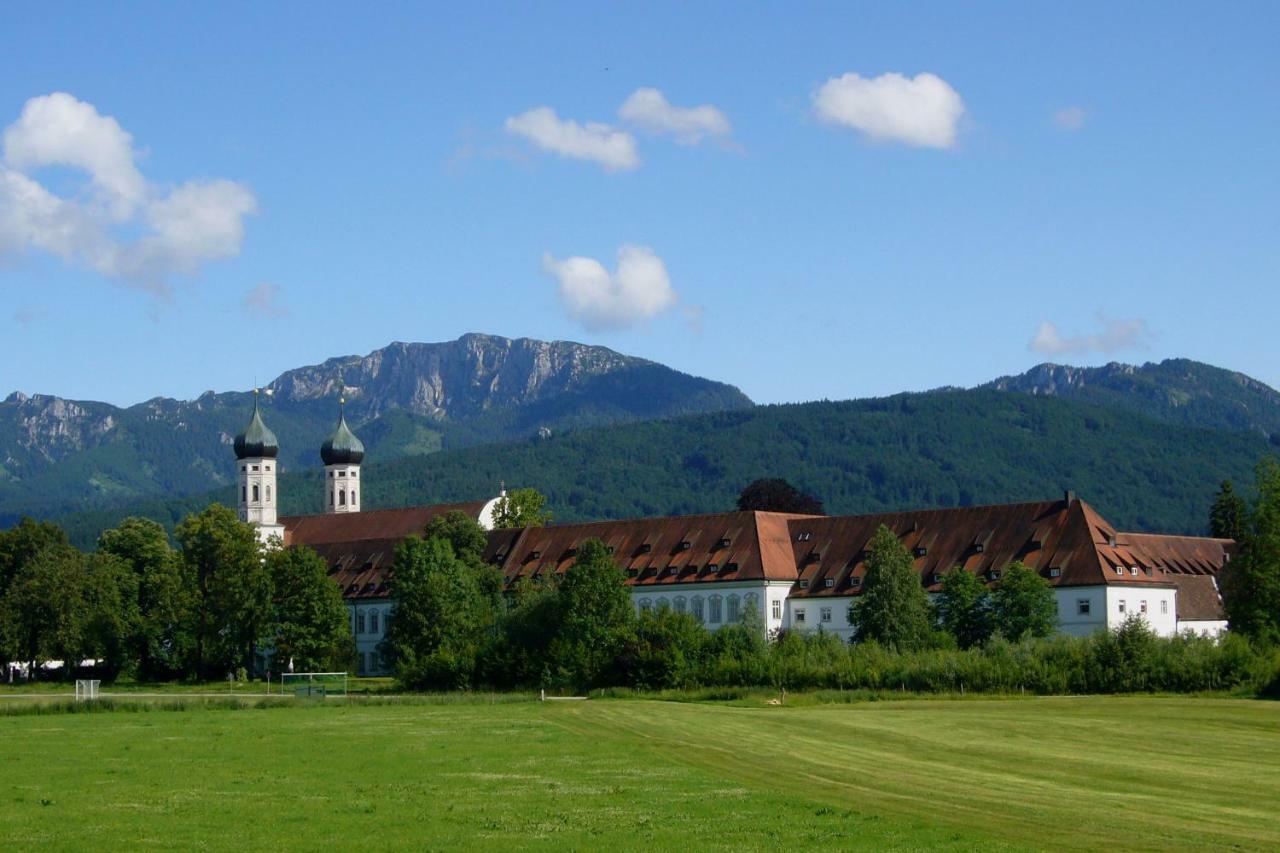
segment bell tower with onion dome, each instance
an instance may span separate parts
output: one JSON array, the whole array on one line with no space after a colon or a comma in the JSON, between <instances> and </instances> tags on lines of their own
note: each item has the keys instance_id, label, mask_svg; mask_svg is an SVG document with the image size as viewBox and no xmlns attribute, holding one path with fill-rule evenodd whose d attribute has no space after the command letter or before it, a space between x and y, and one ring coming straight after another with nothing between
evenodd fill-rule
<instances>
[{"instance_id":1,"label":"bell tower with onion dome","mask_svg":"<svg viewBox=\"0 0 1280 853\"><path fill-rule=\"evenodd\" d=\"M325 490L324 505L326 513L355 513L360 511L360 494L362 487L360 480L360 467L364 453L363 444L350 429L345 420L345 398L340 398L339 422L333 433L322 445L320 454L325 466L324 486Z\"/></svg>"},{"instance_id":2,"label":"bell tower with onion dome","mask_svg":"<svg viewBox=\"0 0 1280 853\"><path fill-rule=\"evenodd\" d=\"M260 537L265 544L273 536L283 537L283 527L278 524L277 463L279 447L275 434L264 424L260 409L259 391L255 388L253 412L246 428L235 437L233 444L237 460L237 507L239 519L258 528Z\"/></svg>"}]
</instances>

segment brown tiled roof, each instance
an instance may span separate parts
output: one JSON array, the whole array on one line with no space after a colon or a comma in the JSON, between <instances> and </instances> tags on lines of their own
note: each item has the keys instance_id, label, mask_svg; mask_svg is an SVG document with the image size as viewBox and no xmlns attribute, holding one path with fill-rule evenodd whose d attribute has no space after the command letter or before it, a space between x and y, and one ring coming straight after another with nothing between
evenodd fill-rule
<instances>
[{"instance_id":1,"label":"brown tiled roof","mask_svg":"<svg viewBox=\"0 0 1280 853\"><path fill-rule=\"evenodd\" d=\"M847 596L859 593L870 538L882 523L894 531L913 554L924 587L936 592L937 577L958 566L994 582L995 573L1020 559L1057 587L1108 584L1172 586L1179 577L1216 574L1228 559L1232 543L1226 540L1118 532L1087 504L1075 499L836 517L747 512L621 520L490 532L485 559L499 567L508 586L524 578L562 574L574 561L577 548L589 538L602 540L628 575L628 584L643 586L741 580L793 581L796 596ZM485 502L476 502L337 515L300 516L281 519L288 544L307 544L322 554L347 598L387 597L395 546L408 535L421 533L432 517L456 509L477 516Z\"/></svg>"},{"instance_id":2,"label":"brown tiled roof","mask_svg":"<svg viewBox=\"0 0 1280 853\"><path fill-rule=\"evenodd\" d=\"M1215 621L1226 620L1216 576L1211 575L1177 574L1169 578L1177 588L1177 618L1180 622L1188 620Z\"/></svg>"},{"instance_id":3,"label":"brown tiled roof","mask_svg":"<svg viewBox=\"0 0 1280 853\"><path fill-rule=\"evenodd\" d=\"M596 537L612 549L616 562L628 573L628 583L635 585L693 583L717 580L795 580L796 572L789 545L788 520L803 517L767 512L736 512L724 514L664 517L551 526L523 530L501 564L507 584L526 578L563 574L574 562L577 548L585 541Z\"/></svg>"}]
</instances>

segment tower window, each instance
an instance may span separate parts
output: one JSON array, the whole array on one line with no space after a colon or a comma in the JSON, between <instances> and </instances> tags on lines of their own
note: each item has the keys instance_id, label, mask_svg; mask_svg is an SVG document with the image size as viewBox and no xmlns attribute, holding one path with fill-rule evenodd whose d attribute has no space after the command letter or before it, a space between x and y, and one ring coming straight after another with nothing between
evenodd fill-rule
<instances>
[{"instance_id":1,"label":"tower window","mask_svg":"<svg viewBox=\"0 0 1280 853\"><path fill-rule=\"evenodd\" d=\"M351 489L351 504L354 505L357 503L357 494L355 489Z\"/></svg>"},{"instance_id":2,"label":"tower window","mask_svg":"<svg viewBox=\"0 0 1280 853\"><path fill-rule=\"evenodd\" d=\"M241 502L247 502L247 487L242 485Z\"/></svg>"},{"instance_id":3,"label":"tower window","mask_svg":"<svg viewBox=\"0 0 1280 853\"><path fill-rule=\"evenodd\" d=\"M346 494L345 490L340 489L338 493L338 503L341 507L346 505Z\"/></svg>"},{"instance_id":4,"label":"tower window","mask_svg":"<svg viewBox=\"0 0 1280 853\"><path fill-rule=\"evenodd\" d=\"M341 471L337 473L339 477L346 477L346 473L345 471Z\"/></svg>"},{"instance_id":5,"label":"tower window","mask_svg":"<svg viewBox=\"0 0 1280 853\"><path fill-rule=\"evenodd\" d=\"M271 502L271 487L269 484L265 486L265 497L267 502Z\"/></svg>"},{"instance_id":6,"label":"tower window","mask_svg":"<svg viewBox=\"0 0 1280 853\"><path fill-rule=\"evenodd\" d=\"M259 471L259 467L261 467L257 465L253 465L252 468L253 471Z\"/></svg>"},{"instance_id":7,"label":"tower window","mask_svg":"<svg viewBox=\"0 0 1280 853\"><path fill-rule=\"evenodd\" d=\"M258 484L254 484L252 488L252 501L256 502L260 501L260 489Z\"/></svg>"},{"instance_id":8,"label":"tower window","mask_svg":"<svg viewBox=\"0 0 1280 853\"><path fill-rule=\"evenodd\" d=\"M329 505L332 506L334 505L334 493L330 490L329 497Z\"/></svg>"}]
</instances>

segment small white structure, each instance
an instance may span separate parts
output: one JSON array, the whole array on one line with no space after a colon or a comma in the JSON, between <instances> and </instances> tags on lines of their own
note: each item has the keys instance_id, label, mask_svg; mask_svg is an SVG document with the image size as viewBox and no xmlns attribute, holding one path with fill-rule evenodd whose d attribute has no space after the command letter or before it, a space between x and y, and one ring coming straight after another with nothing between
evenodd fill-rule
<instances>
[{"instance_id":1,"label":"small white structure","mask_svg":"<svg viewBox=\"0 0 1280 853\"><path fill-rule=\"evenodd\" d=\"M278 444L275 434L264 424L259 407L259 391L255 388L253 411L248 426L233 440L237 461L237 507L239 520L256 526L261 541L268 543L274 538L283 538L284 528L278 524L277 511L278 494L276 487Z\"/></svg>"},{"instance_id":2,"label":"small white structure","mask_svg":"<svg viewBox=\"0 0 1280 853\"><path fill-rule=\"evenodd\" d=\"M320 453L325 466L325 512L330 514L341 513L355 513L360 511L360 494L362 487L360 480L360 467L364 453L364 446L349 428L345 420L345 399L340 399L340 412L338 424L334 432L322 445Z\"/></svg>"}]
</instances>

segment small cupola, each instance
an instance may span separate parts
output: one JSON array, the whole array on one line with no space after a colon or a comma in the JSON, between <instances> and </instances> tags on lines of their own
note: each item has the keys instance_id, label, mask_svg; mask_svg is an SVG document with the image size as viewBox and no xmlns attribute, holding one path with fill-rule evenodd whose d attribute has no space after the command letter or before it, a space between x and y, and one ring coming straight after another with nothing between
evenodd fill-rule
<instances>
[{"instance_id":1,"label":"small cupola","mask_svg":"<svg viewBox=\"0 0 1280 853\"><path fill-rule=\"evenodd\" d=\"M363 443L352 433L345 420L345 399L341 399L340 404L340 415L338 424L334 432L322 445L320 454L325 465L359 465L363 459L364 451Z\"/></svg>"},{"instance_id":2,"label":"small cupola","mask_svg":"<svg viewBox=\"0 0 1280 853\"><path fill-rule=\"evenodd\" d=\"M254 389L254 406L251 418L245 429L235 437L233 444L237 459L262 458L276 458L279 450L276 435L264 424L259 407L259 391Z\"/></svg>"}]
</instances>

